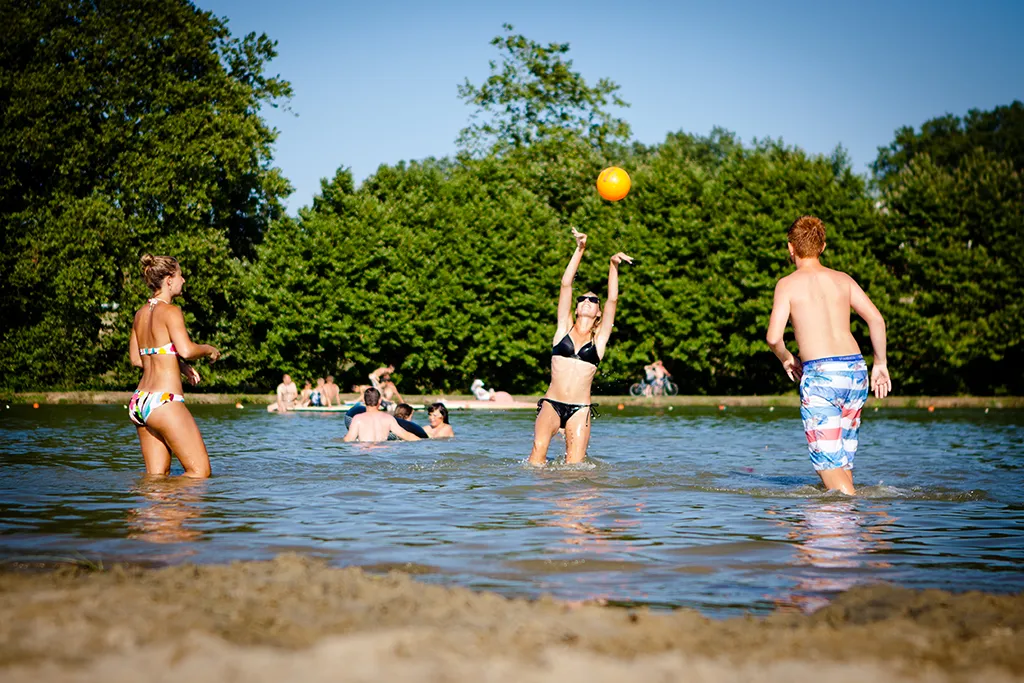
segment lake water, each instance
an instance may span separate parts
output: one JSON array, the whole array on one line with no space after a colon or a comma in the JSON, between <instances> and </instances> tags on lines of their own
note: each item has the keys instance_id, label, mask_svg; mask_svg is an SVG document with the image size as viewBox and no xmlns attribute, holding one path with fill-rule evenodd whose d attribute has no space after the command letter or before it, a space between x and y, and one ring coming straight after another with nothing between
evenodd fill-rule
<instances>
[{"instance_id":1,"label":"lake water","mask_svg":"<svg viewBox=\"0 0 1024 683\"><path fill-rule=\"evenodd\" d=\"M198 482L146 478L133 426L120 406L14 406L0 412L0 557L4 560L80 559L158 564L266 559L289 550L327 558L334 565L412 571L427 581L496 591L506 595L608 600L610 604L695 607L712 616L815 608L854 584L883 581L911 587L1004 592L1024 590L1024 411L882 409L865 413L856 473L859 497L822 493L808 460L797 409L605 409L594 425L589 464L536 470L523 465L532 439L533 413L452 413L455 441L345 445L342 414L268 414L258 407L191 406L211 452L214 478ZM549 457L565 453L556 436Z\"/></svg>"}]
</instances>

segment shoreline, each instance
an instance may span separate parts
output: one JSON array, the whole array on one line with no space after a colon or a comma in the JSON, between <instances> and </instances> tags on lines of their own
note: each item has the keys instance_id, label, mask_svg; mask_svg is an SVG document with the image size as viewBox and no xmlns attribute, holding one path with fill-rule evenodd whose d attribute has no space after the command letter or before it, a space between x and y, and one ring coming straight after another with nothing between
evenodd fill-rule
<instances>
[{"instance_id":1,"label":"shoreline","mask_svg":"<svg viewBox=\"0 0 1024 683\"><path fill-rule=\"evenodd\" d=\"M855 681L1024 681L1024 596L914 590L879 584L851 588L812 614L778 612L761 618L708 619L690 608L666 612L539 599L510 599L495 594L422 582L405 573L370 574L356 567L341 568L299 555L285 554L267 562L236 562L229 565L181 565L152 569L118 565L97 570L71 565L43 572L26 565L0 572L0 671L5 681L220 681L343 680L436 681L465 680L599 683L624 680L765 681L792 683L851 683Z\"/></svg>"},{"instance_id":2,"label":"shoreline","mask_svg":"<svg viewBox=\"0 0 1024 683\"><path fill-rule=\"evenodd\" d=\"M643 397L604 395L594 395L594 401L604 410L611 410L618 406L655 408L672 407L799 407L799 397L795 394L774 396L705 396ZM881 401L870 396L865 409L910 408L929 409L971 408L1024 409L1024 396L983 397L979 396L890 396ZM0 394L0 402L11 404L70 405L108 405L127 404L132 391L70 391L66 392L20 392L12 394ZM204 405L268 405L276 400L275 394L219 393L186 393L186 401L191 404ZM442 399L454 401L474 401L475 397L468 394L439 394L419 395L407 394L403 397L410 403L431 403ZM538 395L515 395L514 400L535 402L542 397ZM342 401L356 398L355 393L342 394Z\"/></svg>"}]
</instances>

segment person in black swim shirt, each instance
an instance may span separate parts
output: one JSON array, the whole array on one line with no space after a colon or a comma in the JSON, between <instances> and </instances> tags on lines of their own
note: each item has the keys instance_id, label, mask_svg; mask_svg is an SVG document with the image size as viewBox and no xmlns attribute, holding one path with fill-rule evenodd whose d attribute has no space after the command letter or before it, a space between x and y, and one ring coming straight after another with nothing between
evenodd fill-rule
<instances>
[{"instance_id":1,"label":"person in black swim shirt","mask_svg":"<svg viewBox=\"0 0 1024 683\"><path fill-rule=\"evenodd\" d=\"M618 265L622 262L632 263L632 258L620 252L611 257L606 300L602 312L599 296L589 291L575 299L575 321L572 315L573 296L572 285L586 247L587 236L573 228L572 233L576 241L576 249L562 276L558 304L558 322L552 350L552 379L545 396L539 401L533 446L528 462L536 466L545 465L550 440L561 427L565 429L567 463L579 463L585 459L591 426L591 385L601 358L605 351L613 326L618 294Z\"/></svg>"}]
</instances>

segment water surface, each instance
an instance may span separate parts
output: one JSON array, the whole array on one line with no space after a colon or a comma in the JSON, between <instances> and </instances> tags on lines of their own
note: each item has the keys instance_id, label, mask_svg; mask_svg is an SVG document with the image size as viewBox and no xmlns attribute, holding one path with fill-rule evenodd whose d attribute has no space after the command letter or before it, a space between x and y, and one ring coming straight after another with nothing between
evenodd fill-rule
<instances>
[{"instance_id":1,"label":"water surface","mask_svg":"<svg viewBox=\"0 0 1024 683\"><path fill-rule=\"evenodd\" d=\"M566 599L602 599L614 604L696 607L712 617L786 609L812 610L852 584L883 581L911 587L1004 592L1024 590L1024 411L951 410L935 412L887 409L865 413L856 473L859 497L823 493L810 466L797 409L606 410L595 422L588 464L534 469L523 465L532 439L533 413L452 414L456 440L364 445L341 443L344 427L341 414L268 414L258 407L192 406L212 455L214 478L201 482L145 478L134 429L119 406L13 406L0 414L0 559L73 558L158 564L266 559L286 550L321 556L336 565L414 571L421 579L520 596L554 595ZM549 456L565 449L556 437Z\"/></svg>"}]
</instances>

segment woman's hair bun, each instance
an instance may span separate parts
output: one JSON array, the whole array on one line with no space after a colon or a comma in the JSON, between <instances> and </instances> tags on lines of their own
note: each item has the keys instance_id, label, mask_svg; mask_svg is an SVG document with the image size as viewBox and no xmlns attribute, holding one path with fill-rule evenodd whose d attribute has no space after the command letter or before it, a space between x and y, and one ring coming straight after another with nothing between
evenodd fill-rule
<instances>
[{"instance_id":1,"label":"woman's hair bun","mask_svg":"<svg viewBox=\"0 0 1024 683\"><path fill-rule=\"evenodd\" d=\"M152 254L146 253L141 257L140 262L143 267L147 268L154 264L155 258Z\"/></svg>"}]
</instances>

